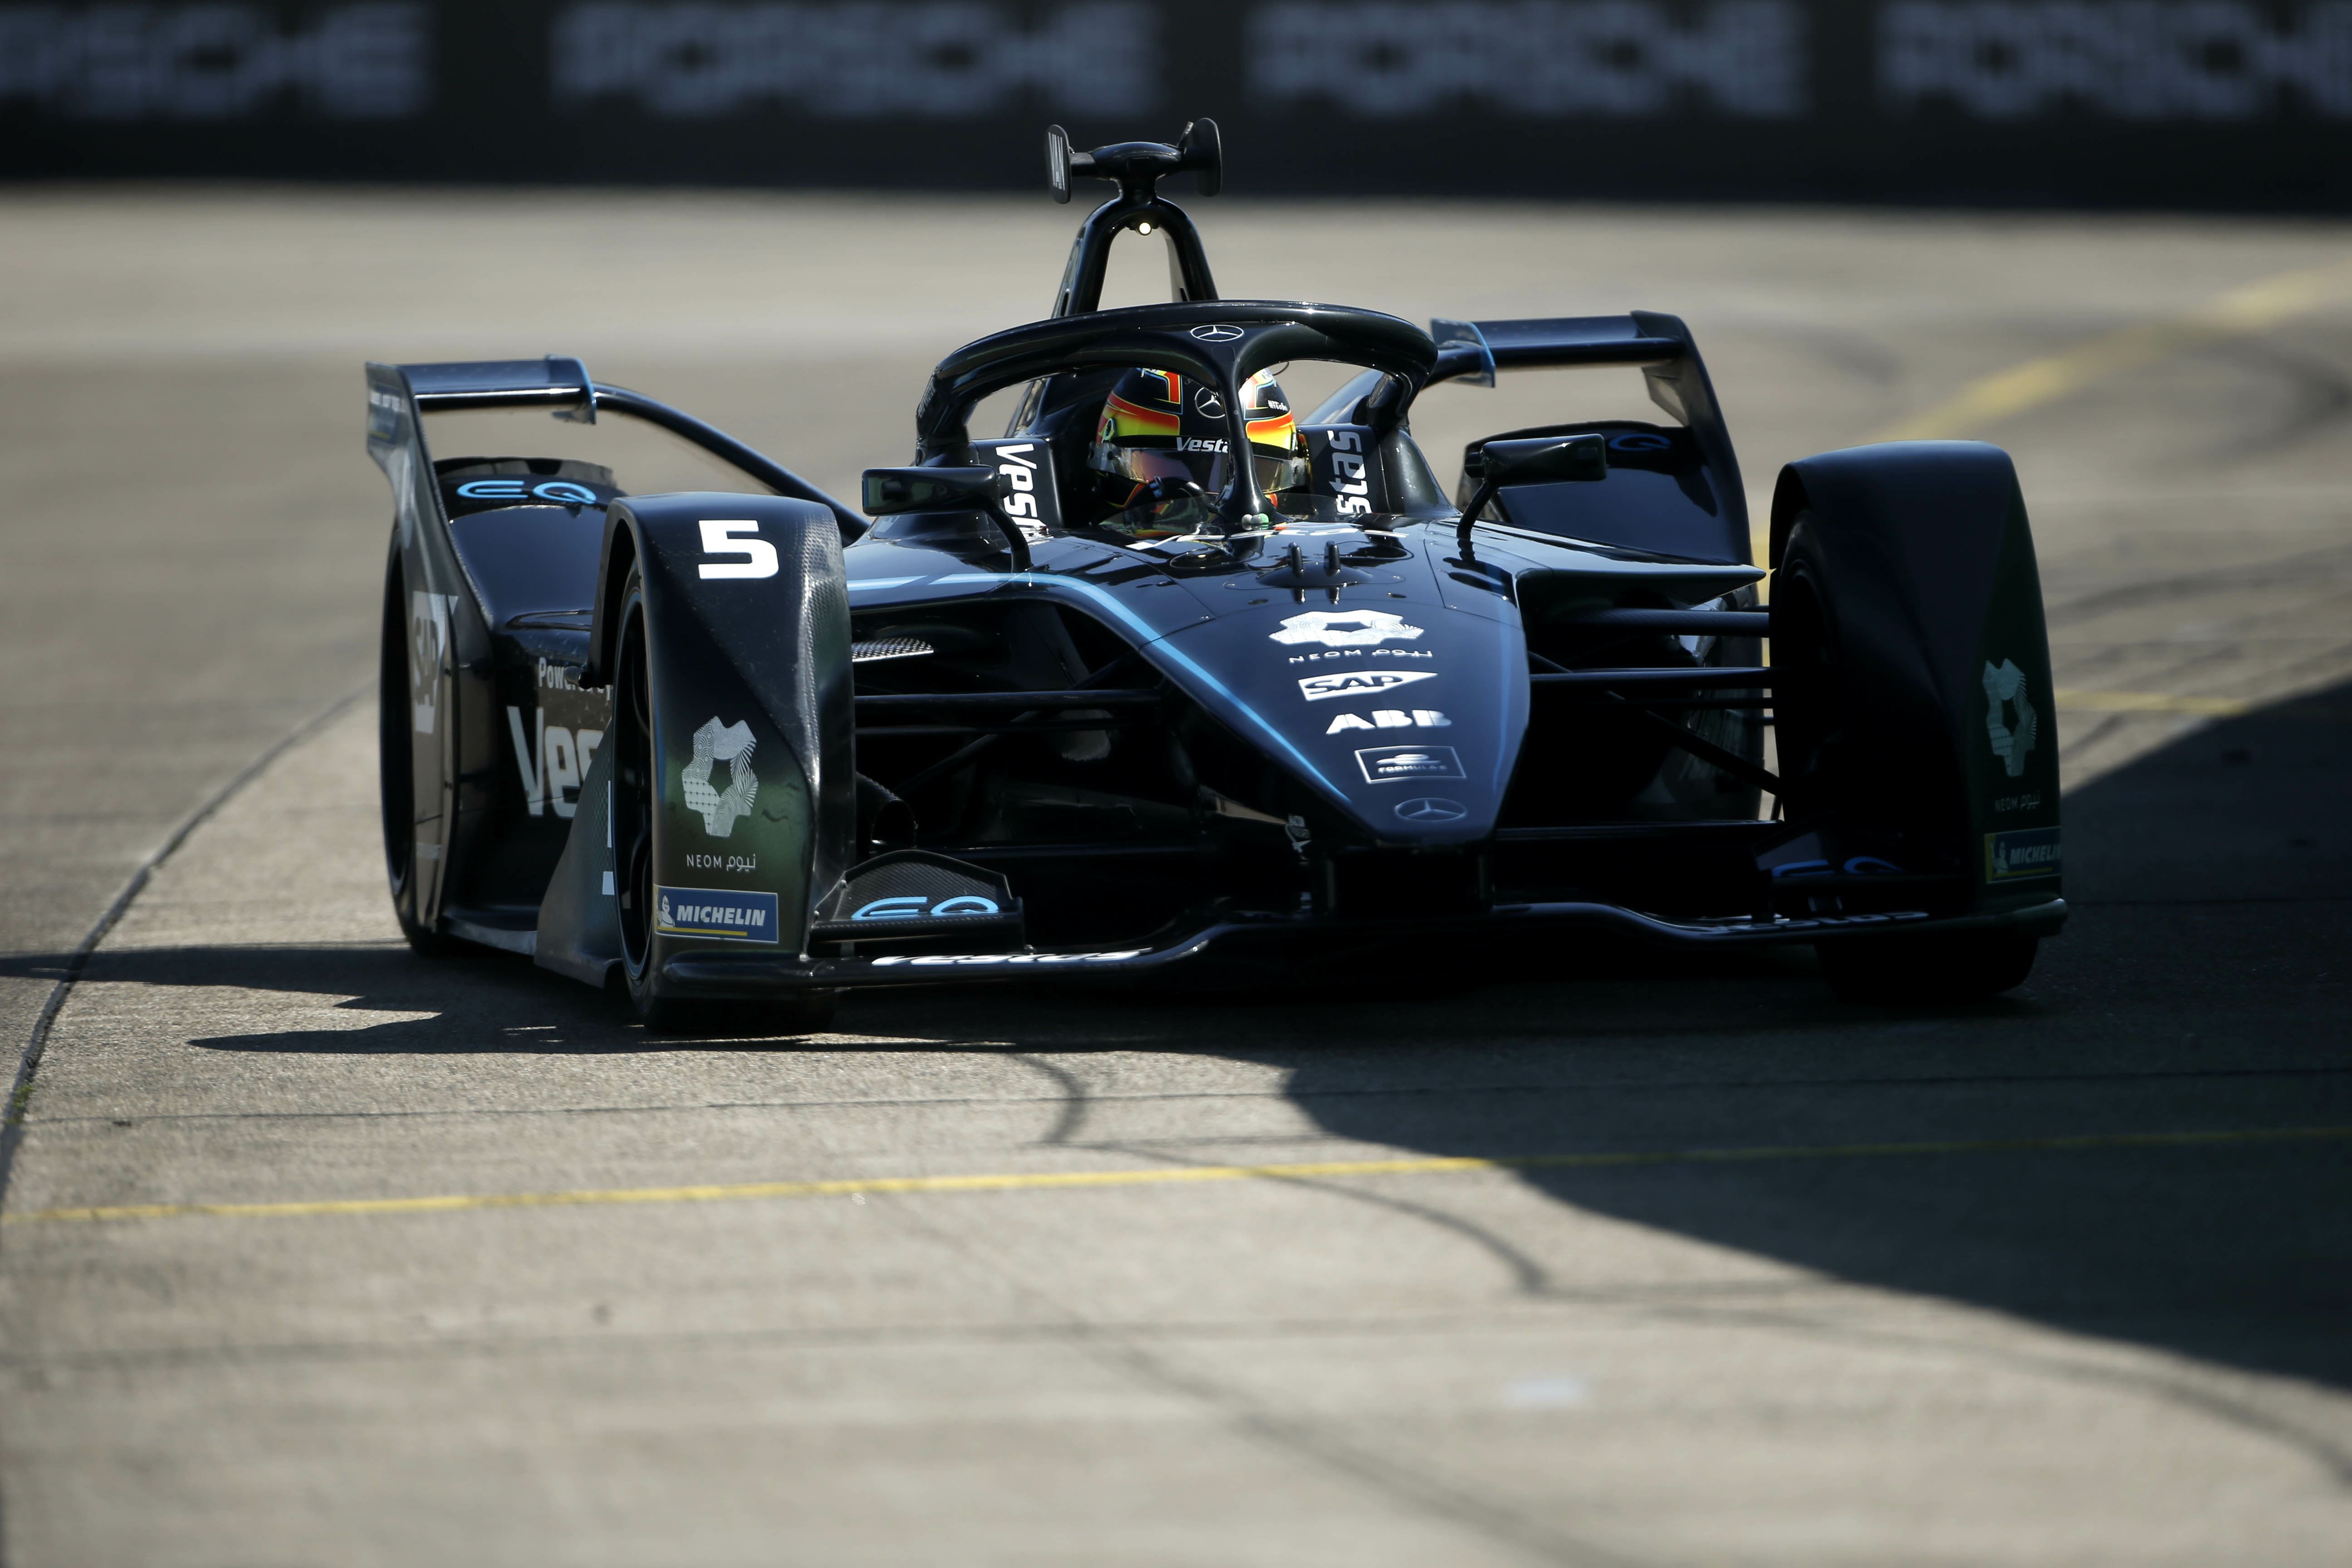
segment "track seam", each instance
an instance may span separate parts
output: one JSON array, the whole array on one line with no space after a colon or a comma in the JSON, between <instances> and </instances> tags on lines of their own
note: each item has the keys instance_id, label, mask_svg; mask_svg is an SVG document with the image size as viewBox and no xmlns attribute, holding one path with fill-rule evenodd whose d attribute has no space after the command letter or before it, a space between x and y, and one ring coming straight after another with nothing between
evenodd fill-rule
<instances>
[{"instance_id":1,"label":"track seam","mask_svg":"<svg viewBox=\"0 0 2352 1568\"><path fill-rule=\"evenodd\" d=\"M4 1207L16 1153L22 1142L33 1082L56 1019L95 951L124 916L157 870L205 824L278 759L355 706L377 683L373 677L283 734L182 819L135 870L69 956L65 969L37 1015L20 1057L0 1121L0 1207Z\"/></svg>"}]
</instances>

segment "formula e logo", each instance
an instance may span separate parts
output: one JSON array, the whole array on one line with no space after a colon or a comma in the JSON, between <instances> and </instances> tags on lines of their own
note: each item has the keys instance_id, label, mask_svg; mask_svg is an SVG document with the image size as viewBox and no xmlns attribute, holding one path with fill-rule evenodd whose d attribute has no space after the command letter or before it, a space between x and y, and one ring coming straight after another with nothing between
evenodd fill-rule
<instances>
[{"instance_id":1,"label":"formula e logo","mask_svg":"<svg viewBox=\"0 0 2352 1568\"><path fill-rule=\"evenodd\" d=\"M1467 776L1454 748L1447 747L1397 746L1358 750L1355 754L1366 783L1374 784L1405 781L1419 778L1462 780Z\"/></svg>"},{"instance_id":2,"label":"formula e logo","mask_svg":"<svg viewBox=\"0 0 2352 1568\"><path fill-rule=\"evenodd\" d=\"M528 486L520 479L474 479L459 485L455 493L466 499L522 500L534 498L567 505L593 505L599 503L595 492L583 486L567 481L551 480Z\"/></svg>"},{"instance_id":3,"label":"formula e logo","mask_svg":"<svg viewBox=\"0 0 2352 1568\"><path fill-rule=\"evenodd\" d=\"M1243 329L1229 324L1202 325L1192 329L1190 335L1196 340L1210 342L1226 342L1239 339L1244 335Z\"/></svg>"},{"instance_id":4,"label":"formula e logo","mask_svg":"<svg viewBox=\"0 0 2352 1568\"><path fill-rule=\"evenodd\" d=\"M906 896L879 899L858 909L851 917L853 922L984 916L1001 914L1001 908L993 900L975 895L962 895L943 900L933 905L926 896Z\"/></svg>"},{"instance_id":5,"label":"formula e logo","mask_svg":"<svg viewBox=\"0 0 2352 1568\"><path fill-rule=\"evenodd\" d=\"M1345 697L1368 697L1405 684L1434 678L1434 671L1347 671L1299 679L1298 684L1303 697L1309 701Z\"/></svg>"},{"instance_id":6,"label":"formula e logo","mask_svg":"<svg viewBox=\"0 0 2352 1568\"><path fill-rule=\"evenodd\" d=\"M725 727L715 715L693 733L693 758L681 772L681 787L686 806L700 815L709 836L723 838L729 837L738 817L749 815L756 799L759 783L751 764L756 742L747 721ZM723 791L712 785L713 767L721 761L729 765L729 782Z\"/></svg>"},{"instance_id":7,"label":"formula e logo","mask_svg":"<svg viewBox=\"0 0 2352 1568\"><path fill-rule=\"evenodd\" d=\"M2023 672L2012 661L2005 660L1998 667L1987 661L1981 680L1989 706L1986 721L1991 748L2011 778L2021 775L2027 757L2035 744L2039 719L2030 701ZM2013 708L2013 720L2007 714Z\"/></svg>"},{"instance_id":8,"label":"formula e logo","mask_svg":"<svg viewBox=\"0 0 2352 1568\"><path fill-rule=\"evenodd\" d=\"M1284 618L1283 630L1269 634L1272 640L1291 645L1314 643L1334 647L1375 646L1390 639L1408 640L1421 637L1423 629L1407 624L1397 615L1376 611L1316 611Z\"/></svg>"},{"instance_id":9,"label":"formula e logo","mask_svg":"<svg viewBox=\"0 0 2352 1568\"><path fill-rule=\"evenodd\" d=\"M1212 387L1202 386L1196 391L1193 401L1195 411L1203 417L1220 419L1225 417L1226 406L1221 394Z\"/></svg>"}]
</instances>

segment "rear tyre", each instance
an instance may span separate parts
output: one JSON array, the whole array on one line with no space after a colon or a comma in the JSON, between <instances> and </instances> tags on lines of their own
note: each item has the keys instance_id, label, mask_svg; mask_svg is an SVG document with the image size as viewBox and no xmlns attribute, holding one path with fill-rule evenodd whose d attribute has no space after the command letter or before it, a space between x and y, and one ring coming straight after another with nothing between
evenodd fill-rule
<instances>
[{"instance_id":1,"label":"rear tyre","mask_svg":"<svg viewBox=\"0 0 2352 1568\"><path fill-rule=\"evenodd\" d=\"M2039 942L2034 938L1991 932L1856 940L1818 943L1815 948L1823 974L1839 998L1850 1002L1890 1005L1939 1005L1980 1001L2015 988L2026 980L2035 962Z\"/></svg>"},{"instance_id":2,"label":"rear tyre","mask_svg":"<svg viewBox=\"0 0 2352 1568\"><path fill-rule=\"evenodd\" d=\"M463 950L459 941L440 933L420 920L420 890L415 874L415 762L407 595L401 559L395 548L388 565L380 652L379 711L380 799L388 883L395 916L404 937L415 953L430 957L449 956Z\"/></svg>"}]
</instances>

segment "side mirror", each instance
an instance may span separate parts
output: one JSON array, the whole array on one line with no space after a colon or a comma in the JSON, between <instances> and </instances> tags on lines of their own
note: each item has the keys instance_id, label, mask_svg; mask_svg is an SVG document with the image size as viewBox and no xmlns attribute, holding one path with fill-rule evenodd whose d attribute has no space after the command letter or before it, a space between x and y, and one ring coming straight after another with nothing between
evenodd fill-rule
<instances>
[{"instance_id":1,"label":"side mirror","mask_svg":"<svg viewBox=\"0 0 2352 1568\"><path fill-rule=\"evenodd\" d=\"M979 510L990 514L1005 536L1017 570L1029 570L1030 559L1026 538L1003 509L1003 503L1013 492L1012 479L996 468L973 466L867 469L862 477L862 505L868 516L880 517L917 511Z\"/></svg>"},{"instance_id":2,"label":"side mirror","mask_svg":"<svg viewBox=\"0 0 2352 1568\"><path fill-rule=\"evenodd\" d=\"M993 467L922 468L867 469L863 476L862 502L866 514L878 517L921 510L976 509L993 510L996 502L1010 491L1010 480Z\"/></svg>"},{"instance_id":3,"label":"side mirror","mask_svg":"<svg viewBox=\"0 0 2352 1568\"><path fill-rule=\"evenodd\" d=\"M1540 483L1602 480L1608 476L1606 437L1600 432L1489 441L1480 448L1480 482L1460 515L1459 537L1466 550L1475 521L1501 487Z\"/></svg>"}]
</instances>

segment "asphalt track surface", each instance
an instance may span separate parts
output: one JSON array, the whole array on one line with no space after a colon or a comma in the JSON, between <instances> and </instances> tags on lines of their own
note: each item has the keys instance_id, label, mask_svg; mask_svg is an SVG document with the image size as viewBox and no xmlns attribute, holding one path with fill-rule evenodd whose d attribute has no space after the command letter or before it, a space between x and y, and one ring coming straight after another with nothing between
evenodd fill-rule
<instances>
[{"instance_id":1,"label":"asphalt track surface","mask_svg":"<svg viewBox=\"0 0 2352 1568\"><path fill-rule=\"evenodd\" d=\"M1954 1013L1872 1013L1831 1002L1802 952L1688 965L1564 941L1551 973L1507 979L1319 972L1272 1002L1011 989L856 996L823 1037L698 1043L647 1039L595 994L502 958L427 964L397 943L381 889L366 708L386 495L362 452L359 360L581 353L599 375L685 404L837 489L905 452L921 374L948 347L1045 308L1072 216L1044 202L409 194L46 191L0 196L0 1026L43 1049L14 1118L0 1252L0 1541L10 1568L155 1563L2342 1563L2352 1534L2352 227L2327 224L1570 208L1202 205L1226 293L1345 300L1420 318L1675 310L1700 332L1759 502L1781 460L1892 433L1983 436L2017 454L2041 548L2057 669L2074 921L2013 997ZM1611 412L1553 379L1432 395L1417 421L1430 449L1542 418Z\"/></svg>"}]
</instances>

